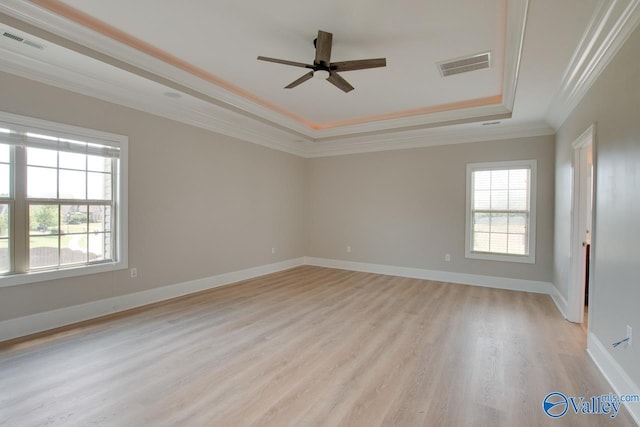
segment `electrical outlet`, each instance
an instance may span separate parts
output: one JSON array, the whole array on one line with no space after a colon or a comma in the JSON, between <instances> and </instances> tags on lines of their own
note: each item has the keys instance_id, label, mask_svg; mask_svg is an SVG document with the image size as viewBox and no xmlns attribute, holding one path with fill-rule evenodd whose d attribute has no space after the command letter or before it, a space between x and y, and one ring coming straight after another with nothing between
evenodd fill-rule
<instances>
[{"instance_id":1,"label":"electrical outlet","mask_svg":"<svg viewBox=\"0 0 640 427\"><path fill-rule=\"evenodd\" d=\"M445 260L446 262L450 262L451 260L451 256L448 252L446 255L445 253Z\"/></svg>"},{"instance_id":2,"label":"electrical outlet","mask_svg":"<svg viewBox=\"0 0 640 427\"><path fill-rule=\"evenodd\" d=\"M130 271L130 277L133 278L137 278L138 272L137 273L137 268L131 268Z\"/></svg>"},{"instance_id":3,"label":"electrical outlet","mask_svg":"<svg viewBox=\"0 0 640 427\"><path fill-rule=\"evenodd\" d=\"M351 246L347 246L346 248L346 252L349 253L351 253L352 249L351 250Z\"/></svg>"},{"instance_id":4,"label":"electrical outlet","mask_svg":"<svg viewBox=\"0 0 640 427\"><path fill-rule=\"evenodd\" d=\"M274 247L271 248L271 253L274 254L276 253L276 248Z\"/></svg>"},{"instance_id":5,"label":"electrical outlet","mask_svg":"<svg viewBox=\"0 0 640 427\"><path fill-rule=\"evenodd\" d=\"M632 345L632 327L629 325L627 325L626 328L626 338L628 338L627 345L630 346Z\"/></svg>"}]
</instances>

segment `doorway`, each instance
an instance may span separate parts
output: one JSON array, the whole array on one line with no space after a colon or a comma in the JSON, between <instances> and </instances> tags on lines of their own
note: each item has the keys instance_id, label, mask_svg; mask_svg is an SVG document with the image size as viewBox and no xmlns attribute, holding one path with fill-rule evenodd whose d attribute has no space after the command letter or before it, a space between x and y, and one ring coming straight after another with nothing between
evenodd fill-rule
<instances>
[{"instance_id":1,"label":"doorway","mask_svg":"<svg viewBox=\"0 0 640 427\"><path fill-rule=\"evenodd\" d=\"M569 307L568 320L582 324L587 331L589 315L588 305L593 286L592 280L593 275L594 241L593 237L594 199L594 170L595 158L594 154L595 138L595 125L592 125L579 137L572 144L574 149L573 160L572 224L571 253L572 265L568 301Z\"/></svg>"}]
</instances>

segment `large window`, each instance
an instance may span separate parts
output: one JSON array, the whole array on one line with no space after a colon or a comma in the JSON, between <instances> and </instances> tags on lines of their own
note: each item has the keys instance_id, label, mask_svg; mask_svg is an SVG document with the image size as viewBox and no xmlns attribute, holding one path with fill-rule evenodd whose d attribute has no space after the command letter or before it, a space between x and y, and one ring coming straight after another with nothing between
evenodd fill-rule
<instances>
[{"instance_id":1,"label":"large window","mask_svg":"<svg viewBox=\"0 0 640 427\"><path fill-rule=\"evenodd\" d=\"M466 258L531 263L535 263L535 202L536 160L521 161L467 164L467 173Z\"/></svg>"},{"instance_id":2,"label":"large window","mask_svg":"<svg viewBox=\"0 0 640 427\"><path fill-rule=\"evenodd\" d=\"M0 286L5 286L126 268L127 243L126 206L126 169L127 137L7 114L0 112Z\"/></svg>"}]
</instances>

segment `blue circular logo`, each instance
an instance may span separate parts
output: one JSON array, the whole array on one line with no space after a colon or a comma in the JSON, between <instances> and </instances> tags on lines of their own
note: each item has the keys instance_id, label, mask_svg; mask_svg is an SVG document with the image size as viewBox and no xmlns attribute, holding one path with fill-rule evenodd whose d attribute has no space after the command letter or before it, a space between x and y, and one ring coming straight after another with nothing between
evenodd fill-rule
<instances>
[{"instance_id":1,"label":"blue circular logo","mask_svg":"<svg viewBox=\"0 0 640 427\"><path fill-rule=\"evenodd\" d=\"M568 410L568 401L567 397L563 394L558 392L552 392L547 395L544 399L542 404L544 412L550 417L555 418L559 418L565 415Z\"/></svg>"}]
</instances>

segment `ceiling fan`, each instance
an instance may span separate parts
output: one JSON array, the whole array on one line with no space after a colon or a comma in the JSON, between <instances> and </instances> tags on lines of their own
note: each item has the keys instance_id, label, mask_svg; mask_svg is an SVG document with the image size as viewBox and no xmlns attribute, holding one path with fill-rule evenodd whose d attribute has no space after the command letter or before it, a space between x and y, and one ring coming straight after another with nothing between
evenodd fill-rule
<instances>
[{"instance_id":1,"label":"ceiling fan","mask_svg":"<svg viewBox=\"0 0 640 427\"><path fill-rule=\"evenodd\" d=\"M311 71L284 87L289 90L314 77L325 79L343 91L348 92L355 88L337 73L342 72L372 68L386 67L386 58L367 59L336 62L330 63L332 43L332 33L319 30L317 38L314 41L316 53L313 65L297 62L260 56L256 59L260 60L310 69Z\"/></svg>"}]
</instances>

